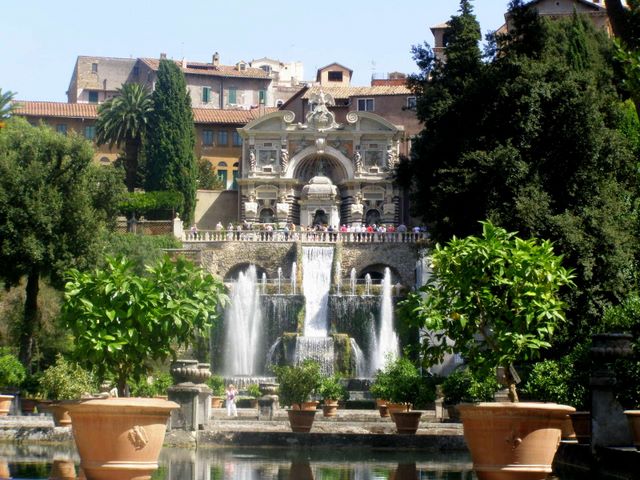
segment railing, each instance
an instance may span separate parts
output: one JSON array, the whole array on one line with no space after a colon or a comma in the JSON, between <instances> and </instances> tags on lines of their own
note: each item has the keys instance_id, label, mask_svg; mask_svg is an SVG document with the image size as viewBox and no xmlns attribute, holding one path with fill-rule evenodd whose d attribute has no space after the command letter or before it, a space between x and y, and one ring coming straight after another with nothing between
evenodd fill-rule
<instances>
[{"instance_id":1,"label":"railing","mask_svg":"<svg viewBox=\"0 0 640 480\"><path fill-rule=\"evenodd\" d=\"M200 231L194 232L184 232L183 242L232 242L236 241L245 242L293 242L297 241L313 243L413 243L427 240L430 236L425 232L313 232L287 232L280 230L270 232L261 230L217 231Z\"/></svg>"}]
</instances>

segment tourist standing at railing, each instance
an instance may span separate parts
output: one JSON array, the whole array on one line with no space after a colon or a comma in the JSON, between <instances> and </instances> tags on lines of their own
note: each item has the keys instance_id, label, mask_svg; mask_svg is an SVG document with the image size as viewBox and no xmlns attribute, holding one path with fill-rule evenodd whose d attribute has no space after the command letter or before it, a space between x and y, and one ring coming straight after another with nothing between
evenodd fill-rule
<instances>
[{"instance_id":1,"label":"tourist standing at railing","mask_svg":"<svg viewBox=\"0 0 640 480\"><path fill-rule=\"evenodd\" d=\"M219 221L218 221L215 226L215 230L218 232L222 231L223 230L223 226L221 222Z\"/></svg>"},{"instance_id":2,"label":"tourist standing at railing","mask_svg":"<svg viewBox=\"0 0 640 480\"><path fill-rule=\"evenodd\" d=\"M241 238L242 229L242 225L240 224L239 223L236 227L236 240L238 240L238 242Z\"/></svg>"},{"instance_id":3,"label":"tourist standing at railing","mask_svg":"<svg viewBox=\"0 0 640 480\"><path fill-rule=\"evenodd\" d=\"M288 224L285 224L284 229L283 227L284 239L286 241L288 241L289 237L289 228Z\"/></svg>"},{"instance_id":4,"label":"tourist standing at railing","mask_svg":"<svg viewBox=\"0 0 640 480\"><path fill-rule=\"evenodd\" d=\"M406 237L407 228L405 224L403 223L401 223L397 228L397 230L396 231L401 234L401 241L404 242Z\"/></svg>"}]
</instances>

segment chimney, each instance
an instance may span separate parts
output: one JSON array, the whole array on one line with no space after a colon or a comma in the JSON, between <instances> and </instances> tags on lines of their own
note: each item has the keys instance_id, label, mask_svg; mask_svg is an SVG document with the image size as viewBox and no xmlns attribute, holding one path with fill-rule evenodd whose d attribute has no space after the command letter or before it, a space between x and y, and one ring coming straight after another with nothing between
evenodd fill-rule
<instances>
[{"instance_id":1,"label":"chimney","mask_svg":"<svg viewBox=\"0 0 640 480\"><path fill-rule=\"evenodd\" d=\"M220 57L218 52L215 52L212 57L212 63L215 67L219 66L220 61Z\"/></svg>"},{"instance_id":2,"label":"chimney","mask_svg":"<svg viewBox=\"0 0 640 480\"><path fill-rule=\"evenodd\" d=\"M167 54L165 53L160 53L160 59L165 59L167 58Z\"/></svg>"}]
</instances>

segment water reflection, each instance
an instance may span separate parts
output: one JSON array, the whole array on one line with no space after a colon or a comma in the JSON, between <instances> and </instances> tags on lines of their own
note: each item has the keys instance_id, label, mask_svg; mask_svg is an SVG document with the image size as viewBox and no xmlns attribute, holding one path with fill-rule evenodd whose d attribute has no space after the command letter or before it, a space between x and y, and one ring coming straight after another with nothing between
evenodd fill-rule
<instances>
[{"instance_id":1,"label":"water reflection","mask_svg":"<svg viewBox=\"0 0 640 480\"><path fill-rule=\"evenodd\" d=\"M476 480L468 454L456 452L443 453L406 451L402 452L342 449L331 449L217 448L201 448L197 450L175 449L163 449L160 458L160 467L150 479L157 480ZM64 480L83 479L76 450L71 446L0 445L0 478L48 480Z\"/></svg>"}]
</instances>

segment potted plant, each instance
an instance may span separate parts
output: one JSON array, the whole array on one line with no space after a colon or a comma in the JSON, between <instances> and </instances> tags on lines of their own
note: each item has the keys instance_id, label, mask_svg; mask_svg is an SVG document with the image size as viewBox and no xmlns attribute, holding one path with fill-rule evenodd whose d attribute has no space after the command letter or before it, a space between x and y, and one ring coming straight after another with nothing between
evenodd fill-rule
<instances>
[{"instance_id":1,"label":"potted plant","mask_svg":"<svg viewBox=\"0 0 640 480\"><path fill-rule=\"evenodd\" d=\"M26 378L26 371L24 367L17 357L6 348L0 349L0 386L5 394L8 390L17 391ZM10 411L14 395L6 394L0 395L0 416L6 416Z\"/></svg>"},{"instance_id":2,"label":"potted plant","mask_svg":"<svg viewBox=\"0 0 640 480\"><path fill-rule=\"evenodd\" d=\"M372 396L376 399L376 405L379 411L381 417L385 418L390 416L387 404L390 402L390 391L393 381L393 379L383 370L378 370L375 375L374 379L370 386L369 391Z\"/></svg>"},{"instance_id":3,"label":"potted plant","mask_svg":"<svg viewBox=\"0 0 640 480\"><path fill-rule=\"evenodd\" d=\"M39 379L42 396L52 402L46 406L46 410L52 414L56 426L71 426L71 419L69 415L66 401L79 399L83 396L90 395L96 388L95 382L91 373L84 369L78 364L68 361L60 355L58 355L54 364L45 369Z\"/></svg>"},{"instance_id":4,"label":"potted plant","mask_svg":"<svg viewBox=\"0 0 640 480\"><path fill-rule=\"evenodd\" d=\"M225 387L224 378L219 375L212 375L206 382L209 387L212 391L211 404L211 408L222 408L223 403L225 398Z\"/></svg>"},{"instance_id":5,"label":"potted plant","mask_svg":"<svg viewBox=\"0 0 640 480\"><path fill-rule=\"evenodd\" d=\"M423 343L423 352L426 361L441 361L445 353L459 353L472 371L488 376L501 366L511 402L468 404L459 406L464 428L465 438L472 455L476 471L480 479L491 477L489 471L501 470L510 474L510 478L531 478L530 464L549 473L560 436L561 426L567 414L576 409L553 404L519 403L516 388L517 376L514 363L537 357L541 349L550 347L549 340L559 325L565 321L564 304L559 295L560 289L572 285L572 273L561 265L562 258L555 254L549 241L524 240L488 222L483 222L481 237L454 238L444 246L436 245L432 255L432 277L428 283L408 298L402 309L406 317L407 309L413 314L413 323L427 333Z\"/></svg>"},{"instance_id":6,"label":"potted plant","mask_svg":"<svg viewBox=\"0 0 640 480\"><path fill-rule=\"evenodd\" d=\"M466 367L459 367L447 376L442 383L442 389L444 396L444 406L447 408L450 419L456 421L460 419L457 406L463 403L471 403L492 401L496 392L500 387L495 376L490 375L479 379Z\"/></svg>"},{"instance_id":7,"label":"potted plant","mask_svg":"<svg viewBox=\"0 0 640 480\"><path fill-rule=\"evenodd\" d=\"M313 409L304 409L303 404L310 400L311 396L319 387L321 379L320 368L319 363L308 359L298 365L292 366L281 366L275 368L276 377L279 384L279 401L283 405L292 407L287 411L292 431L297 432L310 432L316 412L315 406Z\"/></svg>"},{"instance_id":8,"label":"potted plant","mask_svg":"<svg viewBox=\"0 0 640 480\"><path fill-rule=\"evenodd\" d=\"M323 417L334 417L337 415L338 403L340 401L346 401L349 395L347 390L342 383L339 375L336 375L324 378L321 382L319 387L318 392L323 401Z\"/></svg>"},{"instance_id":9,"label":"potted plant","mask_svg":"<svg viewBox=\"0 0 640 480\"><path fill-rule=\"evenodd\" d=\"M74 426L74 436L81 459L81 466L88 478L117 478L124 475L145 477L158 468L157 460L164 438L168 416L179 404L165 400L145 398L126 398L128 381L137 381L151 372L154 364L170 357L176 361L178 348L186 348L198 332L208 330L218 315L220 303L225 299L223 283L179 256L175 261L165 256L157 265L146 267L146 275L136 275L133 263L123 258L107 258L105 267L90 272L70 271L65 289L65 301L62 308L62 320L74 336L75 355L93 368L100 379L115 378L120 398L85 400L68 406Z\"/></svg>"},{"instance_id":10,"label":"potted plant","mask_svg":"<svg viewBox=\"0 0 640 480\"><path fill-rule=\"evenodd\" d=\"M257 408L258 404L258 399L262 396L259 385L257 384L250 384L247 388L247 394L251 399L251 408Z\"/></svg>"}]
</instances>

